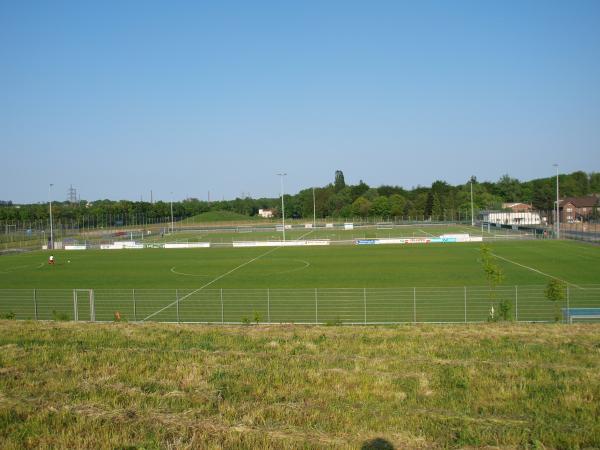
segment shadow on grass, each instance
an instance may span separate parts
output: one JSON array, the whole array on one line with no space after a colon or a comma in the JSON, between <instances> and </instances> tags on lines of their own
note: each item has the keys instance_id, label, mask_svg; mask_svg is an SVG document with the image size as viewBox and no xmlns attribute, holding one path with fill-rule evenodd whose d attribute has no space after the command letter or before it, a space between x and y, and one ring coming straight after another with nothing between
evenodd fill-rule
<instances>
[{"instance_id":1,"label":"shadow on grass","mask_svg":"<svg viewBox=\"0 0 600 450\"><path fill-rule=\"evenodd\" d=\"M364 442L361 447L361 450L394 450L394 446L388 441L382 438L376 438Z\"/></svg>"}]
</instances>

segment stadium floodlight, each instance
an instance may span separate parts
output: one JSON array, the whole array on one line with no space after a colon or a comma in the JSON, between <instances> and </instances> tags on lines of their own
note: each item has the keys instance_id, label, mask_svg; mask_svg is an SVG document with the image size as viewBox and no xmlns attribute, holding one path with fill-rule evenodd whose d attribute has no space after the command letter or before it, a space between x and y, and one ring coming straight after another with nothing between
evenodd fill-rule
<instances>
[{"instance_id":1,"label":"stadium floodlight","mask_svg":"<svg viewBox=\"0 0 600 450\"><path fill-rule=\"evenodd\" d=\"M560 216L559 195L559 183L558 164L553 164L554 167L556 167L556 221L556 238L560 240Z\"/></svg>"},{"instance_id":2,"label":"stadium floodlight","mask_svg":"<svg viewBox=\"0 0 600 450\"><path fill-rule=\"evenodd\" d=\"M315 190L314 185L312 189L313 199L313 228L316 227L316 209L315 194Z\"/></svg>"},{"instance_id":3,"label":"stadium floodlight","mask_svg":"<svg viewBox=\"0 0 600 450\"><path fill-rule=\"evenodd\" d=\"M49 196L48 194L49 200L49 206L50 226L50 249L54 249L53 230L53 221L52 210L51 189L53 185L53 183L49 184Z\"/></svg>"},{"instance_id":4,"label":"stadium floodlight","mask_svg":"<svg viewBox=\"0 0 600 450\"><path fill-rule=\"evenodd\" d=\"M474 176L471 176L470 182L471 186L470 185L471 191L471 226L474 226L474 215L473 196L473 182Z\"/></svg>"},{"instance_id":5,"label":"stadium floodlight","mask_svg":"<svg viewBox=\"0 0 600 450\"><path fill-rule=\"evenodd\" d=\"M285 237L285 215L284 198L283 177L287 175L287 173L279 173L275 175L281 176L280 177L281 187L281 193L282 213L282 221L283 241L285 242L286 238Z\"/></svg>"},{"instance_id":6,"label":"stadium floodlight","mask_svg":"<svg viewBox=\"0 0 600 450\"><path fill-rule=\"evenodd\" d=\"M170 192L171 196L170 202L171 220L171 234L175 233L174 232L174 228L173 209L173 192Z\"/></svg>"}]
</instances>

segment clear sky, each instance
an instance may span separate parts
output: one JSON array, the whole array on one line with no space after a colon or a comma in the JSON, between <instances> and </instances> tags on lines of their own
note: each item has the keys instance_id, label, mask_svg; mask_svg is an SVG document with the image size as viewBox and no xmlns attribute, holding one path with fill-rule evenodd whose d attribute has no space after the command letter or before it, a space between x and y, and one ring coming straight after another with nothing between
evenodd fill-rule
<instances>
[{"instance_id":1,"label":"clear sky","mask_svg":"<svg viewBox=\"0 0 600 450\"><path fill-rule=\"evenodd\" d=\"M409 188L442 179L453 184L465 182L473 173L481 180L496 180L506 173L523 180L553 175L555 161L563 172L600 170L600 1L335 1L254 1L231 2L73 1L0 1L0 199L18 202L48 201L48 183L54 183L53 199L64 200L71 183L85 199L149 199L151 189L155 199L195 197L217 199L241 196L277 196L280 188L277 172L286 171L285 192L332 183L335 169L342 169L348 183L395 184Z\"/></svg>"}]
</instances>

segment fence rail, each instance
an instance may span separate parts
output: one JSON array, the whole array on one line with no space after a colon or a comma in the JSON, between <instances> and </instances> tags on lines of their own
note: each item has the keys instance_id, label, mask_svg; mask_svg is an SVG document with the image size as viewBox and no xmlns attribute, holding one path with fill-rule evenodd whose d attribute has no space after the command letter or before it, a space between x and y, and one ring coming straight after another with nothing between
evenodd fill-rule
<instances>
[{"instance_id":1,"label":"fence rail","mask_svg":"<svg viewBox=\"0 0 600 450\"><path fill-rule=\"evenodd\" d=\"M492 290L486 287L468 286L459 287L359 288L261 289L0 289L0 317L27 320L70 320L107 322L115 320L221 324L252 323L351 324L464 323L503 319L524 322L570 321L579 317L568 312L586 307L586 320L600 319L600 285L567 286L564 291L564 301L550 302L545 295L545 286L526 285L521 286L502 286Z\"/></svg>"}]
</instances>

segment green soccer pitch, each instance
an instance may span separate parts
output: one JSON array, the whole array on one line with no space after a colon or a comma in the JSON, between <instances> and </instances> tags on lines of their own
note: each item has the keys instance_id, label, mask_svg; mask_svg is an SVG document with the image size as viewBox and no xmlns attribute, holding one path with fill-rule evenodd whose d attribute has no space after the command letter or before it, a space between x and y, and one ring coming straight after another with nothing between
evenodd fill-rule
<instances>
[{"instance_id":1,"label":"green soccer pitch","mask_svg":"<svg viewBox=\"0 0 600 450\"><path fill-rule=\"evenodd\" d=\"M481 243L448 243L438 244L270 248L266 247L246 248L166 249L55 251L56 265L47 265L48 251L0 257L0 288L59 288L63 289L82 288L100 289L135 288L197 288L211 282L210 288L246 289L251 288L324 288L437 287L485 285L486 279L479 260ZM515 285L546 284L550 275L574 284L591 284L600 282L600 247L568 241L551 241L534 240L497 242L489 244L505 274L504 284Z\"/></svg>"},{"instance_id":2,"label":"green soccer pitch","mask_svg":"<svg viewBox=\"0 0 600 450\"><path fill-rule=\"evenodd\" d=\"M126 311L127 320L240 321L253 319L253 315L260 315L260 321L267 321L271 307L280 309L280 316L270 318L275 321L333 321L362 322L367 313L359 289L369 290L368 316L371 321L384 322L485 320L490 305L487 294L473 293L473 287L488 285L480 260L480 243L431 244L306 247L285 247L55 251L56 265L47 264L48 251L0 257L0 314L19 309L18 318L34 318L30 290L36 289L36 318L53 318L54 309L64 310L73 319L73 289L93 289L96 296L96 306L103 315L97 320L112 320L113 311ZM506 288L502 295L513 298L512 287L518 285L525 293L527 286L537 286L535 295L521 294L520 320L552 320L552 312L543 297L543 288L551 278L557 278L576 288L600 283L600 247L568 241L514 240L488 243L505 275L502 283ZM313 305L313 289L325 291L332 288L348 288L348 295L339 292L328 300L323 293L318 293ZM600 306L596 290L580 290L585 296L585 306ZM81 319L89 320L86 292L80 294ZM466 285L468 292L469 311L463 313L463 289ZM227 290L224 312L217 294L218 289ZM417 287L418 305L412 312L413 296L407 289ZM371 294L378 289L400 289L387 296ZM268 307L265 291L280 291ZM132 290L138 292L137 311L132 311ZM393 318L386 312L395 304L400 305ZM527 300L531 302L529 316L525 316ZM424 296L423 291L430 288L439 290ZM298 290L284 296L280 290ZM20 295L25 306L19 310ZM174 300L182 298L181 304L176 306ZM545 314L536 314L542 308Z\"/></svg>"}]
</instances>

